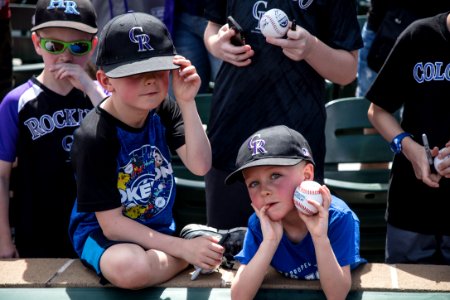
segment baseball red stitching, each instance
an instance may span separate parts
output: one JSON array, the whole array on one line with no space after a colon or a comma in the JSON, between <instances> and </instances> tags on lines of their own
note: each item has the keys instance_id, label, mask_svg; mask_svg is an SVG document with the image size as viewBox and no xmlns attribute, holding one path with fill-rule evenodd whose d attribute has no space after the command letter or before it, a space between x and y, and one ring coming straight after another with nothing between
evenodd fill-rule
<instances>
[{"instance_id":1,"label":"baseball red stitching","mask_svg":"<svg viewBox=\"0 0 450 300\"><path fill-rule=\"evenodd\" d=\"M296 200L296 204L301 207L301 209L305 210L305 211L311 215L312 215L316 213L312 211L305 206L299 201Z\"/></svg>"},{"instance_id":2,"label":"baseball red stitching","mask_svg":"<svg viewBox=\"0 0 450 300\"><path fill-rule=\"evenodd\" d=\"M320 191L318 190L308 190L303 187L300 187L300 191L307 194L312 195L320 194Z\"/></svg>"}]
</instances>

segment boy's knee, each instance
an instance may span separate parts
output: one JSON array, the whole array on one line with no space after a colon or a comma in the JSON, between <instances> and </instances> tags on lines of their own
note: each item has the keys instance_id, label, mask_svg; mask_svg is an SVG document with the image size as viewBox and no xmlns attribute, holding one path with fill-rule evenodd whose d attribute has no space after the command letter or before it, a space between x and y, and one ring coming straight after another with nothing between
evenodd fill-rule
<instances>
[{"instance_id":1,"label":"boy's knee","mask_svg":"<svg viewBox=\"0 0 450 300\"><path fill-rule=\"evenodd\" d=\"M117 270L113 270L113 276L114 278L110 280L115 286L126 289L139 289L147 287L154 285L151 279L151 272L147 266L138 266L133 263L127 266L121 263L120 266L116 266Z\"/></svg>"},{"instance_id":2,"label":"boy's knee","mask_svg":"<svg viewBox=\"0 0 450 300\"><path fill-rule=\"evenodd\" d=\"M140 255L135 255L130 252L128 253L122 253L119 255L111 256L102 262L101 267L103 275L115 286L126 289L139 289L153 285L151 277L151 271L147 261Z\"/></svg>"}]
</instances>

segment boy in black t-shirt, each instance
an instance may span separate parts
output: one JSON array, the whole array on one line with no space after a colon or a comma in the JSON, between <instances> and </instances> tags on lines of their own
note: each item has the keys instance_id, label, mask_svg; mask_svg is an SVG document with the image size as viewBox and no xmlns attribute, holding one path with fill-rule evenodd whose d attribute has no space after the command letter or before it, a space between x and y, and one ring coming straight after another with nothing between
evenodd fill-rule
<instances>
[{"instance_id":1,"label":"boy in black t-shirt","mask_svg":"<svg viewBox=\"0 0 450 300\"><path fill-rule=\"evenodd\" d=\"M450 186L450 159L446 160L435 170L428 160L422 139L422 134L427 134L431 149L431 155L442 159L450 154L450 54L450 16L448 12L414 22L401 34L383 67L366 96L372 103L368 112L369 117L374 126L391 145L392 150L396 153L393 163L388 196L386 258L386 263L423 263L450 264L450 225L448 221ZM391 115L400 108L404 108L401 124Z\"/></svg>"},{"instance_id":2,"label":"boy in black t-shirt","mask_svg":"<svg viewBox=\"0 0 450 300\"><path fill-rule=\"evenodd\" d=\"M197 112L195 98L201 81L194 66L182 56L176 55L168 30L159 19L144 13L128 13L115 17L106 24L101 34L97 59L97 80L111 95L86 116L80 129L76 132L72 152L77 181L77 201L71 217L70 234L76 251L84 263L114 285L123 288L136 289L155 285L170 279L191 263L203 269L212 269L220 264L224 250L216 237L199 237L191 240L174 237L175 227L172 211L175 195L175 179L171 164L170 150L175 151L190 171L198 175L203 175L209 170L211 163L210 145ZM170 72L176 102L168 98L169 78Z\"/></svg>"}]
</instances>

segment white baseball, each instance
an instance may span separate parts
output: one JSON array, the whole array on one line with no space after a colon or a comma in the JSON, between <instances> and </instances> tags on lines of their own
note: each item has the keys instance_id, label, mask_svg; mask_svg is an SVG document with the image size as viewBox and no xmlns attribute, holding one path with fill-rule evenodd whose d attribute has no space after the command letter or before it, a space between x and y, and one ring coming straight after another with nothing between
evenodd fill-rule
<instances>
[{"instance_id":1,"label":"white baseball","mask_svg":"<svg viewBox=\"0 0 450 300\"><path fill-rule=\"evenodd\" d=\"M304 213L308 215L315 215L318 211L314 206L308 203L308 200L313 200L322 205L323 200L319 190L321 186L320 184L314 181L303 181L296 189L293 197L294 203L297 209Z\"/></svg>"},{"instance_id":2,"label":"white baseball","mask_svg":"<svg viewBox=\"0 0 450 300\"><path fill-rule=\"evenodd\" d=\"M262 33L265 37L283 37L287 33L289 20L285 12L279 9L270 9L262 15L259 22L259 26Z\"/></svg>"},{"instance_id":3,"label":"white baseball","mask_svg":"<svg viewBox=\"0 0 450 300\"><path fill-rule=\"evenodd\" d=\"M434 166L437 171L439 165L445 160L446 160L450 158L450 154L446 156L442 159L440 159L436 156L434 159ZM440 150L438 151L441 152L445 149L444 148Z\"/></svg>"}]
</instances>

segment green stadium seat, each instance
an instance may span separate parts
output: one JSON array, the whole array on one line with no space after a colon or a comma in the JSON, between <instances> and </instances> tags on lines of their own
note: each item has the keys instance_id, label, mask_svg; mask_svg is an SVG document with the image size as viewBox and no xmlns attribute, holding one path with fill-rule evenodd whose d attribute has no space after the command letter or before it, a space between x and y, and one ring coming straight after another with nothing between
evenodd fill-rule
<instances>
[{"instance_id":1,"label":"green stadium seat","mask_svg":"<svg viewBox=\"0 0 450 300\"><path fill-rule=\"evenodd\" d=\"M199 93L195 98L198 112L203 124L208 124L211 107L211 105L212 93Z\"/></svg>"},{"instance_id":2,"label":"green stadium seat","mask_svg":"<svg viewBox=\"0 0 450 300\"><path fill-rule=\"evenodd\" d=\"M326 104L327 120L325 133L327 150L325 160L325 183L335 195L345 201L359 217L361 224L361 252L363 256L368 256L375 261L382 261L384 257L384 245L386 226L384 219L390 173L390 164L393 158L393 154L389 148L388 144L379 133L375 130L367 117L367 113L370 103L366 98L349 97L331 101Z\"/></svg>"},{"instance_id":3,"label":"green stadium seat","mask_svg":"<svg viewBox=\"0 0 450 300\"><path fill-rule=\"evenodd\" d=\"M191 173L184 165L179 157L173 154L172 162L172 166L175 175L175 179L177 186L176 199L174 207L174 217L177 224L177 231L181 230L186 225L191 223L206 224L206 208L205 185L203 176L198 176ZM212 93L206 93L204 94L198 94L195 98L199 115L205 127L209 120L210 108Z\"/></svg>"},{"instance_id":4,"label":"green stadium seat","mask_svg":"<svg viewBox=\"0 0 450 300\"><path fill-rule=\"evenodd\" d=\"M11 29L12 43L13 65L14 86L17 86L25 82L34 75L38 75L43 70L44 66L42 59L35 51L31 38L32 18L35 11L35 4L28 4L10 3L11 15Z\"/></svg>"},{"instance_id":5,"label":"green stadium seat","mask_svg":"<svg viewBox=\"0 0 450 300\"><path fill-rule=\"evenodd\" d=\"M177 227L177 234L186 225L191 223L202 224L206 224L206 208L205 185L204 178L201 176L197 176L193 174L182 164L173 164L172 166L175 174L176 190L176 197L173 212Z\"/></svg>"},{"instance_id":6,"label":"green stadium seat","mask_svg":"<svg viewBox=\"0 0 450 300\"><path fill-rule=\"evenodd\" d=\"M367 117L367 113L370 103L366 98L348 97L331 101L326 104L327 118L325 133L327 150L325 161L325 177L328 184L336 190L351 191L347 198L349 201L362 203L384 201L388 185L390 169L389 165L393 158L393 154L390 150L388 144L384 139L373 127Z\"/></svg>"}]
</instances>

